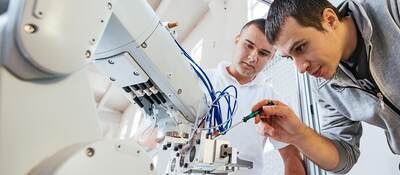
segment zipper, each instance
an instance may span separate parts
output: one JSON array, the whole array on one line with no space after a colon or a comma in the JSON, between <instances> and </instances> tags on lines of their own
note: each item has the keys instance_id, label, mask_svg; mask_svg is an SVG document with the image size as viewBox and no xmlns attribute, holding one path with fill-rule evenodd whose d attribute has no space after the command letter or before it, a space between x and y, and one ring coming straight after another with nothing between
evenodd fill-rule
<instances>
[{"instance_id":1,"label":"zipper","mask_svg":"<svg viewBox=\"0 0 400 175\"><path fill-rule=\"evenodd\" d=\"M393 111L399 115L400 115L400 111L389 99L385 97L384 93L380 90L378 83L374 77L374 75L372 71L371 70L371 58L372 48L373 50L372 44L369 43L368 46L368 61L369 71L371 76L377 87L378 93L376 94L380 102L380 105L383 110L385 108L385 104L389 106Z\"/></svg>"},{"instance_id":2,"label":"zipper","mask_svg":"<svg viewBox=\"0 0 400 175\"><path fill-rule=\"evenodd\" d=\"M333 88L355 88L363 91L366 92L371 95L378 100L381 108L383 111L385 108L385 104L391 108L393 112L400 116L400 110L387 98L385 96L380 89L378 84L375 80L373 73L371 71L371 63L370 58L371 60L372 45L369 44L368 47L368 61L370 73L372 78L376 85L376 87L377 93L366 90L356 86L349 85L341 86L337 84L331 84ZM344 71L345 76L346 76L354 82L352 83L358 84L347 74L348 73ZM349 69L345 66L344 65L345 69Z\"/></svg>"},{"instance_id":3,"label":"zipper","mask_svg":"<svg viewBox=\"0 0 400 175\"><path fill-rule=\"evenodd\" d=\"M369 94L373 97L377 99L379 102L381 109L384 110L385 108L385 104L391 108L396 114L400 116L400 110L393 105L380 91L378 87L378 93L375 94L375 93L361 88L356 86L348 86L350 85L345 86L341 86L337 84L332 84L333 88L352 88L361 90L368 93Z\"/></svg>"},{"instance_id":4,"label":"zipper","mask_svg":"<svg viewBox=\"0 0 400 175\"><path fill-rule=\"evenodd\" d=\"M378 100L379 98L381 108L384 109L385 108L384 97L382 93L378 92L377 94Z\"/></svg>"}]
</instances>

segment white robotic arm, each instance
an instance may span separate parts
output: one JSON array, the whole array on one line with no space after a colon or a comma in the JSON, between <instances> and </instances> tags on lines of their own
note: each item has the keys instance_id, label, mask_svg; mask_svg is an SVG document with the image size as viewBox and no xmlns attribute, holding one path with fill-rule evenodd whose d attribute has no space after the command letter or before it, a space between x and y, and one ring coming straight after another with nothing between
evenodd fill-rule
<instances>
[{"instance_id":1,"label":"white robotic arm","mask_svg":"<svg viewBox=\"0 0 400 175\"><path fill-rule=\"evenodd\" d=\"M0 17L1 42L0 95L0 174L110 174L112 170L118 169L118 174L137 172L144 174L154 173L154 166L147 157L143 156L143 150L134 143L123 141L115 141L101 140L96 115L88 83L82 68L87 64L94 61L97 67L105 73L115 85L124 90L128 98L158 120L157 124L167 135L161 147L166 151L172 152L168 170L169 174L180 174L184 172L225 173L233 171L238 164L237 151L226 142L212 139L201 132L193 132L199 118L206 114L205 99L195 72L167 29L161 25L158 18L145 0L87 0L83 1L73 0L15 0L10 2L8 12ZM27 147L37 149L34 151L23 149Z\"/></svg>"},{"instance_id":2,"label":"white robotic arm","mask_svg":"<svg viewBox=\"0 0 400 175\"><path fill-rule=\"evenodd\" d=\"M205 173L227 173L235 170L235 166L251 167L251 163L247 164L243 161L238 163L237 152L227 141L215 140L208 136L203 131L192 135L197 122L206 115L205 101L204 92L200 88L200 84L198 74L190 64L190 60L175 40L166 27L162 25L160 21L146 1L141 0L137 1L120 0L121 5L116 5L107 27L95 55L96 64L114 83L125 91L127 96L141 107L150 115L157 115L158 127L167 135L162 145L162 149L172 156L168 166L166 174L172 174L188 172ZM154 114L152 110L163 111Z\"/></svg>"}]
</instances>

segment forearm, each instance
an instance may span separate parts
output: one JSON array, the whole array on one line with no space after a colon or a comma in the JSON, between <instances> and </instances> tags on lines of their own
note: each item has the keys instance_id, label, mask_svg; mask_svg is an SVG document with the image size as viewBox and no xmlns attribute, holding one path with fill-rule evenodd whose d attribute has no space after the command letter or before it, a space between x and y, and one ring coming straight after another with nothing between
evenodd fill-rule
<instances>
[{"instance_id":1,"label":"forearm","mask_svg":"<svg viewBox=\"0 0 400 175\"><path fill-rule=\"evenodd\" d=\"M285 171L285 175L304 175L306 174L305 170L304 163L298 150L295 146L291 145L290 145L280 149L279 150L279 151L284 162Z\"/></svg>"},{"instance_id":2,"label":"forearm","mask_svg":"<svg viewBox=\"0 0 400 175\"><path fill-rule=\"evenodd\" d=\"M306 156L311 160L322 168L328 171L334 169L338 166L339 162L339 154L337 149L333 142L327 138L320 135L310 128L306 127L301 137L298 138L293 144Z\"/></svg>"}]
</instances>

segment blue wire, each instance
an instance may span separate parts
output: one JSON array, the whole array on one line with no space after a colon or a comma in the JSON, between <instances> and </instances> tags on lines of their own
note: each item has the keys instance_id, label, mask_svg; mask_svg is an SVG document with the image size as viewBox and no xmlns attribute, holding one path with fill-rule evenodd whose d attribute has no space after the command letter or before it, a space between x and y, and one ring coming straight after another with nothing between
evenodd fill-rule
<instances>
[{"instance_id":1,"label":"blue wire","mask_svg":"<svg viewBox=\"0 0 400 175\"><path fill-rule=\"evenodd\" d=\"M233 110L231 110L231 107L230 96L224 96L226 101L227 101L228 107L226 119L229 120L225 126L225 129L227 129L231 126L232 122L233 121L229 119L232 119L234 113L235 107L236 109L237 95L237 90L235 86L231 85L228 86L223 90L221 92L222 95L228 94L230 94L226 92L229 88L233 88L235 93L235 97Z\"/></svg>"},{"instance_id":2,"label":"blue wire","mask_svg":"<svg viewBox=\"0 0 400 175\"><path fill-rule=\"evenodd\" d=\"M210 110L209 115L207 115L205 120L209 123L209 128L212 128L212 125L215 126L219 125L218 130L222 133L232 125L232 120L231 120L234 112L236 108L237 96L237 88L232 85L226 87L223 91L219 92L215 92L212 84L206 73L203 70L191 57L181 46L178 42L174 39L177 45L185 56L190 62L192 67L197 75L205 86L211 99L213 103ZM223 123L222 119L222 115L220 103L219 101L222 96L223 96L227 103L228 108L226 116L226 120L228 120L227 125L226 123L225 127L221 125ZM225 92L230 88L233 88L235 93L235 99L233 109L232 109L230 101L230 96L225 96L225 95L230 93ZM211 134L211 129L209 129L207 133Z\"/></svg>"}]
</instances>

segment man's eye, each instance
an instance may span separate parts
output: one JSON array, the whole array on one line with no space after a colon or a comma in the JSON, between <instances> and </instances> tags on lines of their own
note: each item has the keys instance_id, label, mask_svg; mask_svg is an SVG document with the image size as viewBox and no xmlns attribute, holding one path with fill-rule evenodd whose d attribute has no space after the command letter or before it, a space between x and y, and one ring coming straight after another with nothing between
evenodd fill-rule
<instances>
[{"instance_id":1,"label":"man's eye","mask_svg":"<svg viewBox=\"0 0 400 175\"><path fill-rule=\"evenodd\" d=\"M295 48L296 53L303 53L305 48L305 44L302 44L298 46Z\"/></svg>"},{"instance_id":2,"label":"man's eye","mask_svg":"<svg viewBox=\"0 0 400 175\"><path fill-rule=\"evenodd\" d=\"M290 56L285 56L284 58L291 60L292 60L294 59Z\"/></svg>"},{"instance_id":3,"label":"man's eye","mask_svg":"<svg viewBox=\"0 0 400 175\"><path fill-rule=\"evenodd\" d=\"M258 54L263 57L269 56L269 53L265 52L259 52Z\"/></svg>"},{"instance_id":4,"label":"man's eye","mask_svg":"<svg viewBox=\"0 0 400 175\"><path fill-rule=\"evenodd\" d=\"M246 48L251 49L255 48L253 46L253 45L247 43L245 44Z\"/></svg>"}]
</instances>

